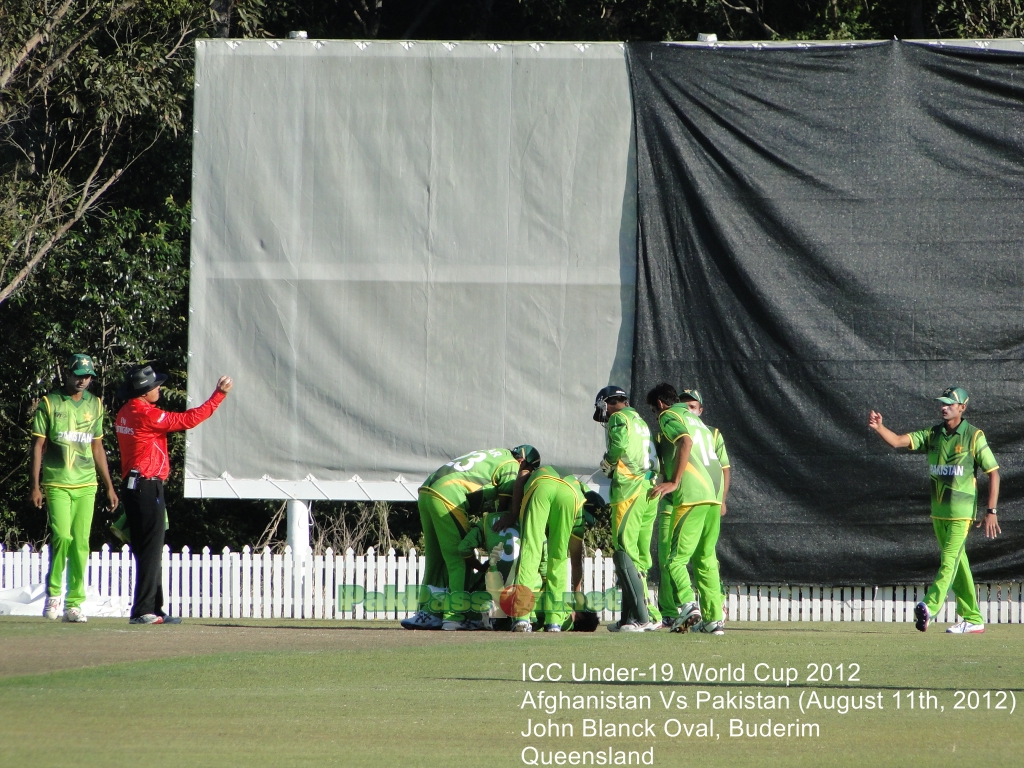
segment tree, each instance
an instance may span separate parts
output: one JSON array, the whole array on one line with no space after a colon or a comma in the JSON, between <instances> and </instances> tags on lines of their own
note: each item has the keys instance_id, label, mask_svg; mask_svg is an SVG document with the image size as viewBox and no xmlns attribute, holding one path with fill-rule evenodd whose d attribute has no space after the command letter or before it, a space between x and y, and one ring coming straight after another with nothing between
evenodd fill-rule
<instances>
[{"instance_id":1,"label":"tree","mask_svg":"<svg viewBox=\"0 0 1024 768\"><path fill-rule=\"evenodd\" d=\"M207 5L191 0L10 0L0 6L0 27L5 33L0 44L0 243L0 304L8 300L43 262L60 248L73 228L98 209L118 180L168 133L185 131L184 106L190 97L192 73L191 41L207 22Z\"/></svg>"}]
</instances>

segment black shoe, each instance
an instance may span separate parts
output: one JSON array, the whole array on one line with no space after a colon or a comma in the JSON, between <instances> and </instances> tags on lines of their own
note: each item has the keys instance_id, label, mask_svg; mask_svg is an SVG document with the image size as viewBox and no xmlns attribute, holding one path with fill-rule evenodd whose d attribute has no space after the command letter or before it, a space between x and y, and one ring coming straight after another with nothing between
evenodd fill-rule
<instances>
[{"instance_id":1,"label":"black shoe","mask_svg":"<svg viewBox=\"0 0 1024 768\"><path fill-rule=\"evenodd\" d=\"M931 617L925 603L920 601L914 608L915 624L916 629L922 632L926 631L931 621Z\"/></svg>"}]
</instances>

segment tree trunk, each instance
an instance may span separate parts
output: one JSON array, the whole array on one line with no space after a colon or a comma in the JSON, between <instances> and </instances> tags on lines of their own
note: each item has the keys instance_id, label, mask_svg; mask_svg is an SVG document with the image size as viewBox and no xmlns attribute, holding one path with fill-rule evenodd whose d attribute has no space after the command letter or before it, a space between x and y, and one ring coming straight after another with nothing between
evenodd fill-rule
<instances>
[{"instance_id":1,"label":"tree trunk","mask_svg":"<svg viewBox=\"0 0 1024 768\"><path fill-rule=\"evenodd\" d=\"M215 26L213 32L213 37L226 38L230 37L231 21L231 12L234 4L234 0L210 0L210 6Z\"/></svg>"}]
</instances>

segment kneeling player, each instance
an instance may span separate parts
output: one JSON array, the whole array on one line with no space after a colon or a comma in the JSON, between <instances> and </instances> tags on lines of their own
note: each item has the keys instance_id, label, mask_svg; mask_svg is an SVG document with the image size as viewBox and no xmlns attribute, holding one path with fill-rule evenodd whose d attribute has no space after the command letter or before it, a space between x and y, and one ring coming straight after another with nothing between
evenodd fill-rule
<instances>
[{"instance_id":1,"label":"kneeling player","mask_svg":"<svg viewBox=\"0 0 1024 768\"><path fill-rule=\"evenodd\" d=\"M479 521L473 525L458 547L460 552L474 570L480 571L476 566L480 554L488 555L489 573L498 573L495 585L487 584L488 578L479 573L472 579L468 587L471 592L490 591L493 587L499 594L507 582L520 549L520 539L517 527L507 527L501 530L495 530L496 524L501 517L501 512L491 510L485 513ZM508 630L512 623L497 606L493 606L494 618L484 617L484 627L499 630Z\"/></svg>"}]
</instances>

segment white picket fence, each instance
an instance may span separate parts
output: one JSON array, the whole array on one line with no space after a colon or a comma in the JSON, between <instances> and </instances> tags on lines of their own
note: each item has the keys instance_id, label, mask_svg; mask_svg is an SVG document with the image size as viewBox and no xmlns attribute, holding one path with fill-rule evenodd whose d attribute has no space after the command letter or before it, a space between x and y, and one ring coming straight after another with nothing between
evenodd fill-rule
<instances>
[{"instance_id":1,"label":"white picket fence","mask_svg":"<svg viewBox=\"0 0 1024 768\"><path fill-rule=\"evenodd\" d=\"M349 549L343 556L331 552L295 561L290 553L254 552L250 550L192 553L186 546L177 554L165 547L163 561L165 611L172 616L215 618L285 618L389 620L405 618L415 611L415 604L402 605L402 598L413 597L424 568L424 559L411 550L408 557L396 555L393 549L383 556L370 548L361 556ZM729 586L726 603L729 622L766 621L859 621L914 622L913 606L924 598L924 585L864 587L776 586ZM134 565L128 546L113 551L105 544L100 552L91 552L86 577L87 585L128 613L134 584ZM49 548L35 553L27 545L20 550L0 552L0 590L20 588L45 582L49 567ZM1024 600L1021 583L977 584L981 612L987 623L1022 623ZM584 594L604 593L616 586L612 559L599 551L584 560ZM950 623L956 620L955 603L951 593L935 620ZM353 601L362 597L362 602L345 606L346 588ZM604 621L616 618L611 610L600 612Z\"/></svg>"}]
</instances>

